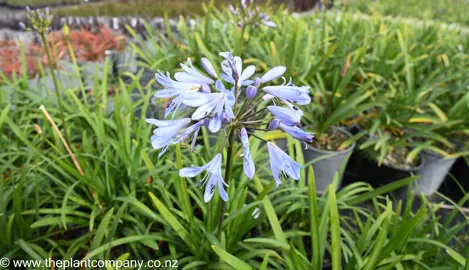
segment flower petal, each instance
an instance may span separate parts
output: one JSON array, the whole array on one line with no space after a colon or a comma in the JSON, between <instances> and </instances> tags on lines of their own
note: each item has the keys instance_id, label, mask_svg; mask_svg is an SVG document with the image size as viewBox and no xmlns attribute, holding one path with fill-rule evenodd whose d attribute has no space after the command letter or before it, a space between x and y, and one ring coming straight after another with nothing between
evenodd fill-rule
<instances>
[{"instance_id":1,"label":"flower petal","mask_svg":"<svg viewBox=\"0 0 469 270\"><path fill-rule=\"evenodd\" d=\"M293 111L291 109L277 106L268 106L267 109L271 112L273 116L286 125L292 126L296 125L300 122L301 118L300 116Z\"/></svg>"},{"instance_id":2,"label":"flower petal","mask_svg":"<svg viewBox=\"0 0 469 270\"><path fill-rule=\"evenodd\" d=\"M190 118L185 118L174 120L161 120L148 118L144 118L144 119L147 123L155 125L159 127L172 126L177 126L181 127L186 125L190 123Z\"/></svg>"},{"instance_id":3,"label":"flower petal","mask_svg":"<svg viewBox=\"0 0 469 270\"><path fill-rule=\"evenodd\" d=\"M182 103L187 106L194 107L198 107L203 105L210 101L209 94L206 94L201 92L197 92L191 91L193 92L189 92L183 95L182 99Z\"/></svg>"},{"instance_id":4,"label":"flower petal","mask_svg":"<svg viewBox=\"0 0 469 270\"><path fill-rule=\"evenodd\" d=\"M220 181L220 179L218 182L218 186L219 194L222 200L226 202L227 200L228 202L228 195L223 186L223 182L222 180ZM222 176L217 176L220 177Z\"/></svg>"},{"instance_id":5,"label":"flower petal","mask_svg":"<svg viewBox=\"0 0 469 270\"><path fill-rule=\"evenodd\" d=\"M179 172L180 177L194 177L196 176L205 170L210 171L214 168L222 166L221 165L221 154L217 154L212 160L203 166L199 167L195 166L192 166L188 168L182 168Z\"/></svg>"},{"instance_id":6,"label":"flower petal","mask_svg":"<svg viewBox=\"0 0 469 270\"><path fill-rule=\"evenodd\" d=\"M271 21L263 21L263 24L271 28L275 28L277 26L276 23L275 23Z\"/></svg>"},{"instance_id":7,"label":"flower petal","mask_svg":"<svg viewBox=\"0 0 469 270\"><path fill-rule=\"evenodd\" d=\"M250 179L251 179L254 177L255 171L255 167L254 162L250 153L248 157L244 157L243 162L243 170L245 175Z\"/></svg>"},{"instance_id":8,"label":"flower petal","mask_svg":"<svg viewBox=\"0 0 469 270\"><path fill-rule=\"evenodd\" d=\"M210 120L209 125L209 129L212 133L216 133L217 132L221 129L222 121L222 114L218 115L217 115Z\"/></svg>"},{"instance_id":9,"label":"flower petal","mask_svg":"<svg viewBox=\"0 0 469 270\"><path fill-rule=\"evenodd\" d=\"M204 197L204 201L207 203L211 200L215 192L215 190L217 183L217 176L212 174L209 179L207 184L205 188Z\"/></svg>"},{"instance_id":10,"label":"flower petal","mask_svg":"<svg viewBox=\"0 0 469 270\"><path fill-rule=\"evenodd\" d=\"M219 80L217 80L215 85L216 89L222 92L226 90L226 89L223 83Z\"/></svg>"},{"instance_id":11,"label":"flower petal","mask_svg":"<svg viewBox=\"0 0 469 270\"><path fill-rule=\"evenodd\" d=\"M254 65L250 65L243 71L239 79L241 82L246 80L248 79L255 73L256 69Z\"/></svg>"},{"instance_id":12,"label":"flower petal","mask_svg":"<svg viewBox=\"0 0 469 270\"><path fill-rule=\"evenodd\" d=\"M230 76L224 73L220 75L222 76L222 78L227 82L233 84L235 83L234 79Z\"/></svg>"},{"instance_id":13,"label":"flower petal","mask_svg":"<svg viewBox=\"0 0 469 270\"><path fill-rule=\"evenodd\" d=\"M271 69L261 77L261 82L263 83L271 81L276 79L280 77L285 73L286 69L286 67L282 66L278 66Z\"/></svg>"},{"instance_id":14,"label":"flower petal","mask_svg":"<svg viewBox=\"0 0 469 270\"><path fill-rule=\"evenodd\" d=\"M154 92L156 93L153 96L156 98L168 98L176 96L180 94L185 91L184 89L168 88Z\"/></svg>"},{"instance_id":15,"label":"flower petal","mask_svg":"<svg viewBox=\"0 0 469 270\"><path fill-rule=\"evenodd\" d=\"M278 97L278 98L287 100L302 105L306 105L310 103L311 102L311 98L308 93L309 91L307 87L285 86L268 86L263 88L263 91L267 93L268 94Z\"/></svg>"},{"instance_id":16,"label":"flower petal","mask_svg":"<svg viewBox=\"0 0 469 270\"><path fill-rule=\"evenodd\" d=\"M312 142L314 135L303 130L296 126L289 126L282 123L280 123L279 127L284 131L291 135L294 138L300 141Z\"/></svg>"},{"instance_id":17,"label":"flower petal","mask_svg":"<svg viewBox=\"0 0 469 270\"><path fill-rule=\"evenodd\" d=\"M206 170L206 167L208 167L208 164L205 165L200 167L194 166L186 168L182 168L179 172L179 176L182 177L194 177Z\"/></svg>"},{"instance_id":18,"label":"flower petal","mask_svg":"<svg viewBox=\"0 0 469 270\"><path fill-rule=\"evenodd\" d=\"M215 108L217 106L218 96L221 93L211 93L213 94L209 94L211 100L197 108L197 109L192 115L192 119L195 120L199 120L209 115Z\"/></svg>"}]
</instances>

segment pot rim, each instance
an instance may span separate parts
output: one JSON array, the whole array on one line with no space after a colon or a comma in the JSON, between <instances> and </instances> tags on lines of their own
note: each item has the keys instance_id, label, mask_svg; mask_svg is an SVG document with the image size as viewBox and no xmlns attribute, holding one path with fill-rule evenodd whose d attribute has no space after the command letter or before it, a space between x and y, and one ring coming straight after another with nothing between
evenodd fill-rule
<instances>
[{"instance_id":1,"label":"pot rim","mask_svg":"<svg viewBox=\"0 0 469 270\"><path fill-rule=\"evenodd\" d=\"M355 142L348 148L343 150L337 151L333 151L318 149L314 147L311 145L307 144L307 149L303 149L306 150L310 150L315 151L321 153L327 154L338 153L336 154L348 153L354 149L356 145L356 142ZM332 129L334 129L345 134L350 138L354 136L351 133L344 129L340 127L333 126Z\"/></svg>"},{"instance_id":2,"label":"pot rim","mask_svg":"<svg viewBox=\"0 0 469 270\"><path fill-rule=\"evenodd\" d=\"M444 160L455 160L459 158L460 157L446 158L443 156L437 153L436 153L433 151L426 149L425 149L421 152L423 152L430 155L438 157Z\"/></svg>"}]
</instances>

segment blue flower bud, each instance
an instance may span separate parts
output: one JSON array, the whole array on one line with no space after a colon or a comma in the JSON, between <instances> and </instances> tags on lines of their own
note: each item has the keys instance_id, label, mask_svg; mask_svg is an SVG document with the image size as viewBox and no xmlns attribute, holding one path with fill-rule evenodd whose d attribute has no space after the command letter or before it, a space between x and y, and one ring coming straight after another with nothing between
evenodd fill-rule
<instances>
[{"instance_id":1,"label":"blue flower bud","mask_svg":"<svg viewBox=\"0 0 469 270\"><path fill-rule=\"evenodd\" d=\"M258 76L254 81L254 85L256 88L260 88L259 87L261 83L261 80Z\"/></svg>"},{"instance_id":2,"label":"blue flower bud","mask_svg":"<svg viewBox=\"0 0 469 270\"><path fill-rule=\"evenodd\" d=\"M207 94L211 93L210 88L208 85L204 84L202 85L201 86L201 92L203 93L207 93Z\"/></svg>"},{"instance_id":3,"label":"blue flower bud","mask_svg":"<svg viewBox=\"0 0 469 270\"><path fill-rule=\"evenodd\" d=\"M277 119L275 119L271 121L268 128L269 130L273 130L277 129L280 123L281 122Z\"/></svg>"},{"instance_id":4,"label":"blue flower bud","mask_svg":"<svg viewBox=\"0 0 469 270\"><path fill-rule=\"evenodd\" d=\"M24 31L26 28L25 24L22 22L20 22L19 25L20 29Z\"/></svg>"},{"instance_id":5,"label":"blue flower bud","mask_svg":"<svg viewBox=\"0 0 469 270\"><path fill-rule=\"evenodd\" d=\"M257 92L257 87L250 85L247 88L246 93L246 97L247 99L251 99L255 97Z\"/></svg>"}]
</instances>

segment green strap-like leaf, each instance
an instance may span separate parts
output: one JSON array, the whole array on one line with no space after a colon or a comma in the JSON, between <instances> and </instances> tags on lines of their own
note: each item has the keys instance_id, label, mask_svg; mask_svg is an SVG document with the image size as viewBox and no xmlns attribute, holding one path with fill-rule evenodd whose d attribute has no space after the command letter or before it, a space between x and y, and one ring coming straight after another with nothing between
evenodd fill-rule
<instances>
[{"instance_id":1,"label":"green strap-like leaf","mask_svg":"<svg viewBox=\"0 0 469 270\"><path fill-rule=\"evenodd\" d=\"M212 248L217 255L225 262L234 268L238 270L252 270L253 268L249 265L238 258L229 253L222 249L212 244Z\"/></svg>"}]
</instances>

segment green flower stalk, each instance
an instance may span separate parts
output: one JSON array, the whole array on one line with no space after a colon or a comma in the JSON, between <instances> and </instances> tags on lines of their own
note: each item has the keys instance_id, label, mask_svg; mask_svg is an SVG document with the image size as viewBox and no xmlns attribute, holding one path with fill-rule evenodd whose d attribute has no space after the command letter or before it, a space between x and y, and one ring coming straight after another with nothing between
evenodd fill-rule
<instances>
[{"instance_id":1,"label":"green flower stalk","mask_svg":"<svg viewBox=\"0 0 469 270\"><path fill-rule=\"evenodd\" d=\"M64 111L59 90L59 84L55 73L55 69L51 55L49 45L47 41L46 35L50 32L53 18L53 14L50 14L50 10L47 6L42 13L41 10L32 10L28 7L26 7L27 13L27 17L31 27L27 27L22 21L19 26L24 30L27 31L37 32L40 36L45 50L54 85L57 103L58 108L60 112L60 115L63 126L64 132L63 132L67 141L69 141L68 138L65 119L64 115Z\"/></svg>"}]
</instances>

